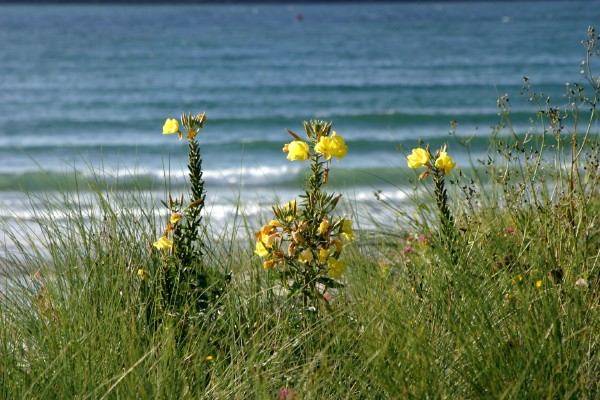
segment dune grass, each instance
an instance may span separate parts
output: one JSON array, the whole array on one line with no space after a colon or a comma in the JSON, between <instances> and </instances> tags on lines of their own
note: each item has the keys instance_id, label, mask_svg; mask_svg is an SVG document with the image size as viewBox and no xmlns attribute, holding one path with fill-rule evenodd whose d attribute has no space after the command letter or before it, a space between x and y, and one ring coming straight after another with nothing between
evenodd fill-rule
<instances>
[{"instance_id":1,"label":"dune grass","mask_svg":"<svg viewBox=\"0 0 600 400\"><path fill-rule=\"evenodd\" d=\"M118 191L97 176L85 191L76 187L32 202L33 221L42 229L34 231L24 220L3 221L3 236L18 244L17 252L7 252L2 262L10 274L0 304L0 398L185 398L242 399L551 398L595 399L600 396L600 252L599 149L597 121L598 84L591 80L593 94L573 100L586 106L588 121L585 125L576 109L558 112L543 101L536 116L539 130L521 134L510 127L510 110L501 98L502 126L490 136L489 157L445 176L453 234L443 233L431 181L418 181L410 211L399 209L395 228L380 224L369 239L357 229L356 240L343 249L348 266L343 288L329 292L331 309L310 320L298 316L296 303L286 297L281 287L269 280L261 259L253 253L255 226L246 226L244 233L232 228L217 237L206 232L203 264L232 278L219 300L210 304L207 318L185 320L186 334L181 336L181 319L163 317L160 324L148 325L146 297L138 271L157 264L151 246L162 230L154 216L164 214L158 202L142 190ZM52 219L40 204L60 204L64 218ZM399 207L382 199L381 207Z\"/></svg>"}]
</instances>

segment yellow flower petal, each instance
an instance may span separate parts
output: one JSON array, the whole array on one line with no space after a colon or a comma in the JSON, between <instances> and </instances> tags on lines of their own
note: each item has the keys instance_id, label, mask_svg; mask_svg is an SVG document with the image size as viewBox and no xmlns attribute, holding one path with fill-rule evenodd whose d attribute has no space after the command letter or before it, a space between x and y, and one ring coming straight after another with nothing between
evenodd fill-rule
<instances>
[{"instance_id":1,"label":"yellow flower petal","mask_svg":"<svg viewBox=\"0 0 600 400\"><path fill-rule=\"evenodd\" d=\"M268 249L265 246L262 241L261 242L260 240L256 242L255 251L255 252L258 256L263 257L267 256L269 253Z\"/></svg>"},{"instance_id":2,"label":"yellow flower petal","mask_svg":"<svg viewBox=\"0 0 600 400\"><path fill-rule=\"evenodd\" d=\"M173 242L165 236L161 236L157 241L153 243L153 246L157 248L159 250L167 250L172 248L173 244Z\"/></svg>"},{"instance_id":3,"label":"yellow flower petal","mask_svg":"<svg viewBox=\"0 0 600 400\"><path fill-rule=\"evenodd\" d=\"M317 231L319 234L323 234L326 232L330 225L329 220L325 219L323 219L318 228Z\"/></svg>"},{"instance_id":4,"label":"yellow flower petal","mask_svg":"<svg viewBox=\"0 0 600 400\"><path fill-rule=\"evenodd\" d=\"M143 281L146 277L147 279L148 274L144 269L138 269L137 274Z\"/></svg>"},{"instance_id":5,"label":"yellow flower petal","mask_svg":"<svg viewBox=\"0 0 600 400\"><path fill-rule=\"evenodd\" d=\"M306 161L309 157L309 148L308 144L302 141L293 141L287 145L287 149L288 153L287 159L291 161ZM284 152L286 149L284 146Z\"/></svg>"},{"instance_id":6,"label":"yellow flower petal","mask_svg":"<svg viewBox=\"0 0 600 400\"><path fill-rule=\"evenodd\" d=\"M163 134L174 134L179 132L179 123L177 119L171 119L167 118L165 123L163 127Z\"/></svg>"},{"instance_id":7,"label":"yellow flower petal","mask_svg":"<svg viewBox=\"0 0 600 400\"><path fill-rule=\"evenodd\" d=\"M175 213L171 215L170 220L171 224L175 224L182 218L182 214L179 213Z\"/></svg>"},{"instance_id":8,"label":"yellow flower petal","mask_svg":"<svg viewBox=\"0 0 600 400\"><path fill-rule=\"evenodd\" d=\"M346 239L350 241L354 240L353 232L352 227L352 221L347 219L344 219L342 226L341 233Z\"/></svg>"},{"instance_id":9,"label":"yellow flower petal","mask_svg":"<svg viewBox=\"0 0 600 400\"><path fill-rule=\"evenodd\" d=\"M298 258L298 261L303 263L307 263L313 261L314 258L313 257L312 251L309 249L304 249L300 254Z\"/></svg>"},{"instance_id":10,"label":"yellow flower petal","mask_svg":"<svg viewBox=\"0 0 600 400\"><path fill-rule=\"evenodd\" d=\"M328 259L329 255L329 250L327 249L321 248L319 251L319 262L324 262Z\"/></svg>"},{"instance_id":11,"label":"yellow flower petal","mask_svg":"<svg viewBox=\"0 0 600 400\"><path fill-rule=\"evenodd\" d=\"M428 166L430 161L430 157L429 152L421 148L416 148L418 149L413 149L411 155L408 156L407 159L408 166L411 168L417 168L423 166Z\"/></svg>"},{"instance_id":12,"label":"yellow flower petal","mask_svg":"<svg viewBox=\"0 0 600 400\"><path fill-rule=\"evenodd\" d=\"M441 151L439 156L436 160L435 162L435 166L441 170L443 170L444 174L446 174L450 173L453 168L454 168L456 164L452 159L452 158L447 155L447 152L443 151Z\"/></svg>"}]
</instances>

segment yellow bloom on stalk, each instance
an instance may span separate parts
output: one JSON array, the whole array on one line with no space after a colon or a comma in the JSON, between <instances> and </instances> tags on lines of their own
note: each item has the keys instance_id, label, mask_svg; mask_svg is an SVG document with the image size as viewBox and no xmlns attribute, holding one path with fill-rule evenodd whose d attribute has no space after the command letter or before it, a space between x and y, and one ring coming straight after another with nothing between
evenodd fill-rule
<instances>
[{"instance_id":1,"label":"yellow bloom on stalk","mask_svg":"<svg viewBox=\"0 0 600 400\"><path fill-rule=\"evenodd\" d=\"M179 213L175 213L171 215L170 220L171 224L175 224L182 218L182 214Z\"/></svg>"},{"instance_id":2,"label":"yellow bloom on stalk","mask_svg":"<svg viewBox=\"0 0 600 400\"><path fill-rule=\"evenodd\" d=\"M347 264L346 262L337 260L333 258L328 259L329 272L328 270L328 275L333 278L339 278L345 272L347 268Z\"/></svg>"},{"instance_id":3,"label":"yellow bloom on stalk","mask_svg":"<svg viewBox=\"0 0 600 400\"><path fill-rule=\"evenodd\" d=\"M137 274L143 281L146 277L147 279L148 274L144 269L138 269Z\"/></svg>"},{"instance_id":4,"label":"yellow bloom on stalk","mask_svg":"<svg viewBox=\"0 0 600 400\"><path fill-rule=\"evenodd\" d=\"M543 281L539 280L535 282L535 286L536 288L540 288L542 286L542 282Z\"/></svg>"},{"instance_id":5,"label":"yellow bloom on stalk","mask_svg":"<svg viewBox=\"0 0 600 400\"><path fill-rule=\"evenodd\" d=\"M346 239L350 241L354 240L353 232L352 227L352 221L350 220L344 219L342 225L341 233Z\"/></svg>"},{"instance_id":6,"label":"yellow bloom on stalk","mask_svg":"<svg viewBox=\"0 0 600 400\"><path fill-rule=\"evenodd\" d=\"M430 155L427 150L420 148L416 148L418 149L413 149L411 154L407 158L408 166L411 168L417 168L423 166L428 166L430 161Z\"/></svg>"},{"instance_id":7,"label":"yellow bloom on stalk","mask_svg":"<svg viewBox=\"0 0 600 400\"><path fill-rule=\"evenodd\" d=\"M317 231L319 234L323 234L326 232L330 225L330 223L328 219L323 219L318 228Z\"/></svg>"},{"instance_id":8,"label":"yellow bloom on stalk","mask_svg":"<svg viewBox=\"0 0 600 400\"><path fill-rule=\"evenodd\" d=\"M297 260L303 263L307 263L313 261L314 258L311 250L309 249L304 249L300 254Z\"/></svg>"},{"instance_id":9,"label":"yellow bloom on stalk","mask_svg":"<svg viewBox=\"0 0 600 400\"><path fill-rule=\"evenodd\" d=\"M179 123L177 119L171 119L167 118L165 123L163 126L163 135L179 133L178 134L180 139L182 138L182 134L179 130Z\"/></svg>"},{"instance_id":10,"label":"yellow bloom on stalk","mask_svg":"<svg viewBox=\"0 0 600 400\"><path fill-rule=\"evenodd\" d=\"M288 152L287 159L291 161L297 160L300 161L306 161L309 157L309 148L308 144L302 141L297 140L285 145L283 149L284 152Z\"/></svg>"},{"instance_id":11,"label":"yellow bloom on stalk","mask_svg":"<svg viewBox=\"0 0 600 400\"><path fill-rule=\"evenodd\" d=\"M255 248L255 253L262 257L267 256L269 253L268 249L271 248L276 241L279 237L276 226L269 224L262 227L260 231L256 232L255 234L257 241Z\"/></svg>"},{"instance_id":12,"label":"yellow bloom on stalk","mask_svg":"<svg viewBox=\"0 0 600 400\"><path fill-rule=\"evenodd\" d=\"M456 164L452 159L452 158L448 156L446 151L441 151L439 157L436 159L435 164L436 167L444 171L444 175L450 173L453 168L454 168Z\"/></svg>"},{"instance_id":13,"label":"yellow bloom on stalk","mask_svg":"<svg viewBox=\"0 0 600 400\"><path fill-rule=\"evenodd\" d=\"M159 250L167 250L172 248L173 244L173 242L165 236L161 236L157 241L153 243L153 246L157 248Z\"/></svg>"},{"instance_id":14,"label":"yellow bloom on stalk","mask_svg":"<svg viewBox=\"0 0 600 400\"><path fill-rule=\"evenodd\" d=\"M318 258L319 262L324 262L328 259L329 255L329 250L327 249L322 248L319 250L319 254Z\"/></svg>"},{"instance_id":15,"label":"yellow bloom on stalk","mask_svg":"<svg viewBox=\"0 0 600 400\"><path fill-rule=\"evenodd\" d=\"M333 155L339 159L343 158L347 154L348 148L344 140L341 136L337 136L335 130L330 137L322 136L319 141L315 146L315 151L323 155L326 160L330 160Z\"/></svg>"}]
</instances>

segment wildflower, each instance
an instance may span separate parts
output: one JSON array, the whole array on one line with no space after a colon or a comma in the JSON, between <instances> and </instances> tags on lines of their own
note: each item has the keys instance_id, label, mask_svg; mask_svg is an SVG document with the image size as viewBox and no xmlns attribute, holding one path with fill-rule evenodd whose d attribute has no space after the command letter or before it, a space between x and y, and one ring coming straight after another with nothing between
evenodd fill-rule
<instances>
[{"instance_id":1,"label":"wildflower","mask_svg":"<svg viewBox=\"0 0 600 400\"><path fill-rule=\"evenodd\" d=\"M329 270L328 275L333 278L339 278L345 272L347 267L347 263L343 261L336 260L335 258L331 258L328 260L328 264Z\"/></svg>"},{"instance_id":2,"label":"wildflower","mask_svg":"<svg viewBox=\"0 0 600 400\"><path fill-rule=\"evenodd\" d=\"M204 359L207 361L211 361L215 358L213 356L209 355Z\"/></svg>"},{"instance_id":3,"label":"wildflower","mask_svg":"<svg viewBox=\"0 0 600 400\"><path fill-rule=\"evenodd\" d=\"M333 155L339 159L343 158L347 154L348 148L344 140L341 136L337 136L336 132L333 132L331 137L323 136L319 139L319 142L315 146L315 151L323 155L326 160L330 160Z\"/></svg>"},{"instance_id":4,"label":"wildflower","mask_svg":"<svg viewBox=\"0 0 600 400\"><path fill-rule=\"evenodd\" d=\"M407 245L404 250L407 253L409 253L413 251L413 247L409 245Z\"/></svg>"},{"instance_id":5,"label":"wildflower","mask_svg":"<svg viewBox=\"0 0 600 400\"><path fill-rule=\"evenodd\" d=\"M455 167L456 163L452 160L452 158L448 156L446 151L441 151L439 157L436 159L435 164L436 167L444 171L444 174L447 174L451 172L451 170Z\"/></svg>"},{"instance_id":6,"label":"wildflower","mask_svg":"<svg viewBox=\"0 0 600 400\"><path fill-rule=\"evenodd\" d=\"M430 155L427 150L420 148L416 148L418 149L413 149L411 155L407 156L407 160L409 168L417 168L423 166L428 166L430 161Z\"/></svg>"},{"instance_id":7,"label":"wildflower","mask_svg":"<svg viewBox=\"0 0 600 400\"><path fill-rule=\"evenodd\" d=\"M515 231L516 230L512 227L509 227L505 229L505 234L513 234Z\"/></svg>"},{"instance_id":8,"label":"wildflower","mask_svg":"<svg viewBox=\"0 0 600 400\"><path fill-rule=\"evenodd\" d=\"M256 242L255 251L255 252L258 256L263 257L267 256L269 253L269 252L261 240L260 240Z\"/></svg>"},{"instance_id":9,"label":"wildflower","mask_svg":"<svg viewBox=\"0 0 600 400\"><path fill-rule=\"evenodd\" d=\"M535 282L535 286L536 288L540 288L542 286L542 282L543 281L539 280Z\"/></svg>"},{"instance_id":10,"label":"wildflower","mask_svg":"<svg viewBox=\"0 0 600 400\"><path fill-rule=\"evenodd\" d=\"M173 242L165 236L161 236L157 241L153 243L153 246L157 248L159 250L167 250L173 247Z\"/></svg>"},{"instance_id":11,"label":"wildflower","mask_svg":"<svg viewBox=\"0 0 600 400\"><path fill-rule=\"evenodd\" d=\"M279 237L279 234L276 226L268 224L262 227L260 231L256 232L255 234L257 241L255 248L255 253L262 257L263 257L269 254L268 248L272 247L273 245Z\"/></svg>"},{"instance_id":12,"label":"wildflower","mask_svg":"<svg viewBox=\"0 0 600 400\"><path fill-rule=\"evenodd\" d=\"M309 249L304 249L300 254L297 260L303 263L307 263L313 261L314 258L313 257L312 251Z\"/></svg>"},{"instance_id":13,"label":"wildflower","mask_svg":"<svg viewBox=\"0 0 600 400\"><path fill-rule=\"evenodd\" d=\"M322 234L324 234L327 230L329 228L330 224L329 220L325 219L323 219L319 226L317 230L317 233Z\"/></svg>"},{"instance_id":14,"label":"wildflower","mask_svg":"<svg viewBox=\"0 0 600 400\"><path fill-rule=\"evenodd\" d=\"M138 269L137 274L137 275L143 280L148 277L148 273L143 269Z\"/></svg>"},{"instance_id":15,"label":"wildflower","mask_svg":"<svg viewBox=\"0 0 600 400\"><path fill-rule=\"evenodd\" d=\"M308 144L302 141L296 140L284 146L283 151L288 153L287 159L291 161L297 160L300 161L306 161L309 157L309 148Z\"/></svg>"},{"instance_id":16,"label":"wildflower","mask_svg":"<svg viewBox=\"0 0 600 400\"><path fill-rule=\"evenodd\" d=\"M344 219L343 222L341 232L344 237L348 240L350 241L354 240L353 232L352 227L352 221L350 220Z\"/></svg>"},{"instance_id":17,"label":"wildflower","mask_svg":"<svg viewBox=\"0 0 600 400\"><path fill-rule=\"evenodd\" d=\"M179 130L179 123L177 119L171 119L167 118L165 123L163 126L163 135L179 133L178 134L180 140L183 136Z\"/></svg>"},{"instance_id":18,"label":"wildflower","mask_svg":"<svg viewBox=\"0 0 600 400\"><path fill-rule=\"evenodd\" d=\"M324 262L328 259L329 255L329 250L324 248L321 248L319 251L319 257L318 255L319 262Z\"/></svg>"},{"instance_id":19,"label":"wildflower","mask_svg":"<svg viewBox=\"0 0 600 400\"><path fill-rule=\"evenodd\" d=\"M170 218L170 222L171 224L175 224L182 218L182 214L178 213L173 213Z\"/></svg>"}]
</instances>

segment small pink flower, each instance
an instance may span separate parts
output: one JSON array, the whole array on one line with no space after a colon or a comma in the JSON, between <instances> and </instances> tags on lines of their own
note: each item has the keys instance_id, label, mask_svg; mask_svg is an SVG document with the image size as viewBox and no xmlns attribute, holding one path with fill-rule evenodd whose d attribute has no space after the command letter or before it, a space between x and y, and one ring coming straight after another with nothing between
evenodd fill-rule
<instances>
[{"instance_id":1,"label":"small pink flower","mask_svg":"<svg viewBox=\"0 0 600 400\"><path fill-rule=\"evenodd\" d=\"M413 250L412 246L408 245L407 245L404 250L405 250L406 253L409 253L413 251Z\"/></svg>"},{"instance_id":2,"label":"small pink flower","mask_svg":"<svg viewBox=\"0 0 600 400\"><path fill-rule=\"evenodd\" d=\"M406 241L410 243L411 242L415 239L414 238L413 236L408 236L406 239Z\"/></svg>"},{"instance_id":3,"label":"small pink flower","mask_svg":"<svg viewBox=\"0 0 600 400\"><path fill-rule=\"evenodd\" d=\"M515 230L513 227L509 227L505 229L505 233L508 234L512 234L516 231Z\"/></svg>"},{"instance_id":4,"label":"small pink flower","mask_svg":"<svg viewBox=\"0 0 600 400\"><path fill-rule=\"evenodd\" d=\"M426 234L420 234L418 239L419 243L421 243L428 244L429 242L430 235Z\"/></svg>"},{"instance_id":5,"label":"small pink flower","mask_svg":"<svg viewBox=\"0 0 600 400\"><path fill-rule=\"evenodd\" d=\"M277 399L278 400L292 400L296 399L296 394L293 390L286 388L282 388L279 392Z\"/></svg>"},{"instance_id":6,"label":"small pink flower","mask_svg":"<svg viewBox=\"0 0 600 400\"><path fill-rule=\"evenodd\" d=\"M331 298L331 295L327 293L326 294L325 292L324 297L328 302Z\"/></svg>"}]
</instances>

